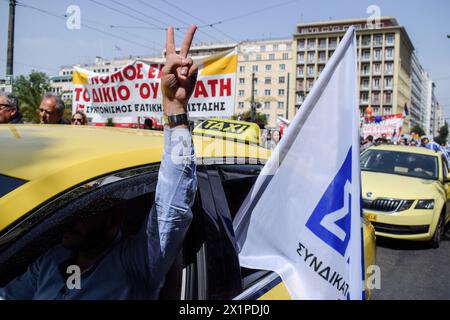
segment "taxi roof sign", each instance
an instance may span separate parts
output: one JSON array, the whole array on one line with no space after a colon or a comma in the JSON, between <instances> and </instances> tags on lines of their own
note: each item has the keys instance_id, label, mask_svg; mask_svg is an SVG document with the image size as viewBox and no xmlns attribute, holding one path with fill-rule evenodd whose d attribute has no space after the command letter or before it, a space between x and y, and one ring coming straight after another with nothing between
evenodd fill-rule
<instances>
[{"instance_id":1,"label":"taxi roof sign","mask_svg":"<svg viewBox=\"0 0 450 320\"><path fill-rule=\"evenodd\" d=\"M260 128L256 123L233 120L215 118L211 118L200 123L194 128L193 133L197 135L220 137L223 137L228 140L231 139L240 142L248 143L253 144L259 144L260 140Z\"/></svg>"}]
</instances>

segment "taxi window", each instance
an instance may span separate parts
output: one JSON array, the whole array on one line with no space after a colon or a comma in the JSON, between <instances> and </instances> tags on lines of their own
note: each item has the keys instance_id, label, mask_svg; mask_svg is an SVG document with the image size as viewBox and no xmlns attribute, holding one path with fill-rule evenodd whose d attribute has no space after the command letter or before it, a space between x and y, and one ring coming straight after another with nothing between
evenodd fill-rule
<instances>
[{"instance_id":1,"label":"taxi window","mask_svg":"<svg viewBox=\"0 0 450 320\"><path fill-rule=\"evenodd\" d=\"M256 180L262 168L262 165L223 165L217 167L220 175L228 204L231 216L233 220L243 202Z\"/></svg>"},{"instance_id":2,"label":"taxi window","mask_svg":"<svg viewBox=\"0 0 450 320\"><path fill-rule=\"evenodd\" d=\"M24 180L7 176L3 175L0 175L0 197L2 197L7 194L19 187L27 182L28 181Z\"/></svg>"}]
</instances>

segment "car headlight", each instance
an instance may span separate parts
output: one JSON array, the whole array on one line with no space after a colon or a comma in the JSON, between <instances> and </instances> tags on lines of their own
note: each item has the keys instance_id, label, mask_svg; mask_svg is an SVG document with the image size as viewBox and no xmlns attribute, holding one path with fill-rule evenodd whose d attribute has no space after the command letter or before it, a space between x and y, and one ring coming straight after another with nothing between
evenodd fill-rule
<instances>
[{"instance_id":1,"label":"car headlight","mask_svg":"<svg viewBox=\"0 0 450 320\"><path fill-rule=\"evenodd\" d=\"M415 207L415 209L434 209L434 200L418 200L418 202Z\"/></svg>"},{"instance_id":2,"label":"car headlight","mask_svg":"<svg viewBox=\"0 0 450 320\"><path fill-rule=\"evenodd\" d=\"M402 211L407 210L411 207L414 202L414 200L403 200L403 203L401 205L396 211Z\"/></svg>"}]
</instances>

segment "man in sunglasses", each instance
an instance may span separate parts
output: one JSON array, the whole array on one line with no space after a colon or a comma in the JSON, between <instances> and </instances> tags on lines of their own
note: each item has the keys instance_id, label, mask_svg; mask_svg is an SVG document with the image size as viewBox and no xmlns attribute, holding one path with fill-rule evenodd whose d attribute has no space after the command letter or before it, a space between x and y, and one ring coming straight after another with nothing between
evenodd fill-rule
<instances>
[{"instance_id":1,"label":"man in sunglasses","mask_svg":"<svg viewBox=\"0 0 450 320\"><path fill-rule=\"evenodd\" d=\"M141 230L134 236L122 237L120 227L121 213L124 209L116 208L116 212L98 213L80 219L62 235L62 245L55 247L32 263L24 274L11 281L6 287L0 289L0 298L13 299L157 299L166 275L180 251L187 230L193 217L191 209L197 188L195 155L187 112L187 105L195 87L198 69L188 54L196 28L193 24L188 29L179 53L175 52L174 29L170 26L167 31L166 48L166 62L162 70L161 80L164 114L166 120L164 132L164 147L153 206ZM81 271L78 289L70 287L67 281L69 267L78 267Z\"/></svg>"},{"instance_id":2,"label":"man in sunglasses","mask_svg":"<svg viewBox=\"0 0 450 320\"><path fill-rule=\"evenodd\" d=\"M11 94L0 94L0 124L8 123L15 124L23 123L22 115L19 110L19 106L17 97Z\"/></svg>"}]
</instances>

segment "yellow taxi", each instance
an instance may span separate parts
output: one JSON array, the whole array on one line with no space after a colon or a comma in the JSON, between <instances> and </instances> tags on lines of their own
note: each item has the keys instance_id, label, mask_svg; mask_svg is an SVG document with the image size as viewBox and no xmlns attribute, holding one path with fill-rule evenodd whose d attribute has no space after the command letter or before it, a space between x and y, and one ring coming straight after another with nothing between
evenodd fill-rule
<instances>
[{"instance_id":1,"label":"yellow taxi","mask_svg":"<svg viewBox=\"0 0 450 320\"><path fill-rule=\"evenodd\" d=\"M401 239L429 241L432 247L438 247L446 224L449 220L449 186L450 178L446 158L442 153L424 148L407 146L382 145L369 148L361 156L363 210L365 215L375 227L376 235L393 238Z\"/></svg>"},{"instance_id":2,"label":"yellow taxi","mask_svg":"<svg viewBox=\"0 0 450 320\"><path fill-rule=\"evenodd\" d=\"M22 273L29 264L52 247L59 243L61 234L69 222L73 222L84 208L108 205L108 199L123 199L128 209L123 228L124 233L132 234L138 231L151 207L154 197L163 145L163 136L161 132L148 130L53 125L0 125L0 189L0 288ZM270 151L257 146L256 134L247 134L243 140L236 135L252 128L251 124L231 122L215 120L196 128L194 134L198 164L197 168L198 190L193 208L194 218L185 239L182 250L168 274L159 299L289 299L290 297L279 276L270 271L241 268L236 251L232 220L270 155ZM369 223L364 224L366 266L375 264L375 246L374 231ZM230 132L234 135L228 140Z\"/></svg>"}]
</instances>

